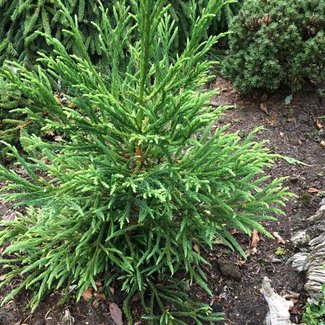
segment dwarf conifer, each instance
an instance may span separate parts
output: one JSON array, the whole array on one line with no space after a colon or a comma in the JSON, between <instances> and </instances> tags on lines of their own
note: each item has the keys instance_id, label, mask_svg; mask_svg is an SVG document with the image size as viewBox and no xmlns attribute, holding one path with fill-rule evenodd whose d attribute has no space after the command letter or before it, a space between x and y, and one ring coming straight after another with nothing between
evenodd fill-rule
<instances>
[{"instance_id":1,"label":"dwarf conifer","mask_svg":"<svg viewBox=\"0 0 325 325\"><path fill-rule=\"evenodd\" d=\"M1 198L26 208L15 221L1 221L0 244L8 243L1 262L8 271L2 282L2 286L16 278L21 278L18 286L4 299L3 304L24 288L35 290L30 304L34 309L48 292L74 285L77 300L90 285L96 289L96 281L102 278L107 288L113 283L119 283L125 295L123 310L128 322L132 324L130 301L136 294L140 299L148 324L189 324L191 319L198 325L204 320L217 321L221 314L213 314L210 306L190 300L184 285L185 277L210 292L203 265L209 264L202 253L214 245L216 239L244 254L230 230L235 229L249 235L254 228L268 235L261 222L281 212L280 207L287 196L281 179L270 180L263 173L264 168L271 166L273 158L264 145L253 141L254 132L243 138L237 133L227 133L227 126L216 128L215 123L224 108L212 109L210 99L216 92L204 91L204 85L211 79L207 72L213 63L202 59L219 37L213 36L201 42L214 13L221 9L222 1L210 1L196 22L184 51L175 57L172 48L177 36L177 27L164 0L118 1L114 7L114 21L107 15L105 7L101 6L101 25L93 24L99 34L100 45L105 61L105 71L94 66L78 27L78 23L61 3L61 13L73 28L67 32L75 43L75 54L70 54L59 40L46 34L42 35L55 50L50 54L41 54L37 68L32 70L15 63L17 74L10 68L1 70L1 74L13 89L30 102L22 111L42 126L43 135L50 132L54 137L50 140L23 131L21 142L28 157L23 157L13 146L7 145L17 160L18 170L0 167L0 177L8 183L1 190Z\"/></svg>"},{"instance_id":2,"label":"dwarf conifer","mask_svg":"<svg viewBox=\"0 0 325 325\"><path fill-rule=\"evenodd\" d=\"M231 26L232 32L229 37L229 54L223 62L222 74L233 81L234 86L244 93L259 89L270 92L279 89L282 85L294 90L300 90L307 86L316 85L321 86L325 79L325 0L319 0L246 0L239 14L235 17Z\"/></svg>"}]
</instances>

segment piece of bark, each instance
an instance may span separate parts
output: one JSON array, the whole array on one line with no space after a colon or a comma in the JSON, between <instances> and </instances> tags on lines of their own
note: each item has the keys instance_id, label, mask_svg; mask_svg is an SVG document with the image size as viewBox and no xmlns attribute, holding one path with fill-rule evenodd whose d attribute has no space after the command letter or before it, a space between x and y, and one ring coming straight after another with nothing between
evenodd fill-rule
<instances>
[{"instance_id":1,"label":"piece of bark","mask_svg":"<svg viewBox=\"0 0 325 325\"><path fill-rule=\"evenodd\" d=\"M271 281L265 276L262 283L262 292L267 303L269 308L269 311L266 317L265 321L266 325L291 325L289 309L293 306L293 302L289 301L277 294L271 286Z\"/></svg>"},{"instance_id":2,"label":"piece of bark","mask_svg":"<svg viewBox=\"0 0 325 325\"><path fill-rule=\"evenodd\" d=\"M292 265L293 269L299 272L303 272L305 269L305 265L308 254L307 252L299 252L292 256L287 262L287 263Z\"/></svg>"},{"instance_id":3,"label":"piece of bark","mask_svg":"<svg viewBox=\"0 0 325 325\"><path fill-rule=\"evenodd\" d=\"M310 298L308 300L312 303L317 303L322 295L322 287L325 282L325 270L323 266L324 265L325 249L325 199L323 199L319 210L314 215L309 218L306 229L293 236L291 240L295 243L300 243L303 236L303 233L308 234L309 240L309 247L308 251L297 253L288 260L288 263L291 263L294 269L301 272L306 272L306 281L304 288L308 293Z\"/></svg>"}]
</instances>

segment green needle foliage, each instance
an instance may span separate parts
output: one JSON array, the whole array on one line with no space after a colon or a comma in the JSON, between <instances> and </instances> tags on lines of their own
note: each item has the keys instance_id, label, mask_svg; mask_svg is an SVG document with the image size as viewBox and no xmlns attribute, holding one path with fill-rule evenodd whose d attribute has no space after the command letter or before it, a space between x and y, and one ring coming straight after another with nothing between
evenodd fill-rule
<instances>
[{"instance_id":1,"label":"green needle foliage","mask_svg":"<svg viewBox=\"0 0 325 325\"><path fill-rule=\"evenodd\" d=\"M200 15L203 9L207 7L209 0L175 0L170 2L172 6L170 10L173 17L178 24L180 33L179 34L179 47L182 48L185 46L186 38L190 36L193 27L195 23L196 18ZM242 5L243 0L231 0L225 2L221 10L215 13L215 18L212 20L207 32L206 38L209 35L217 35L223 32L228 31L230 25L233 19L238 13Z\"/></svg>"},{"instance_id":2,"label":"green needle foliage","mask_svg":"<svg viewBox=\"0 0 325 325\"><path fill-rule=\"evenodd\" d=\"M270 92L276 90L282 86L288 87L295 91L311 85L323 84L325 80L325 0L246 0L243 5L240 12L235 18L231 26L232 32L229 37L229 54L223 62L222 74L233 81L234 86L244 93L257 89Z\"/></svg>"},{"instance_id":3,"label":"green needle foliage","mask_svg":"<svg viewBox=\"0 0 325 325\"><path fill-rule=\"evenodd\" d=\"M16 58L18 61L27 63L34 61L37 51L43 50L48 51L51 49L38 32L43 32L53 36L60 40L70 52L74 52L76 48L75 43L72 37L61 30L69 28L69 22L59 9L59 5L57 1L53 0L40 0L36 1L28 0L0 0L0 20L1 24L0 35L0 63L7 59ZM96 28L91 22L101 25L101 15L99 2L91 0L64 0L63 3L69 11L72 16L76 15L78 21L79 29L84 39L85 47L95 63L102 57L102 49ZM179 36L179 41L173 43L175 53L178 48L184 49L187 38L190 34L196 19L202 12L210 0L169 0L166 2L171 4L170 11L179 26L180 31ZM222 0L225 4L223 8L216 14L210 26L209 31L210 35L216 35L227 30L230 22L237 13L240 7L241 0L237 3L233 0ZM104 6L108 11L110 16L114 16L113 4L116 0L102 2Z\"/></svg>"},{"instance_id":4,"label":"green needle foliage","mask_svg":"<svg viewBox=\"0 0 325 325\"><path fill-rule=\"evenodd\" d=\"M9 58L16 58L18 61L27 63L29 61L33 62L37 51L51 49L38 32L44 32L55 37L63 42L66 47L74 52L74 43L72 37L62 32L63 28L69 28L69 22L59 9L59 5L57 1L53 0L40 0L36 1L30 0L0 0L0 20L1 24L0 37L0 63ZM95 58L101 54L100 44L96 34L96 28L90 23L93 21L99 23L100 17L99 3L97 1L85 0L65 0L64 4L72 15L77 15L79 27L83 35L85 44L88 50Z\"/></svg>"},{"instance_id":5,"label":"green needle foliage","mask_svg":"<svg viewBox=\"0 0 325 325\"><path fill-rule=\"evenodd\" d=\"M52 55L42 54L37 68L32 71L14 62L17 74L10 68L2 69L1 73L9 85L32 103L22 111L43 127L42 132L54 134L52 141L23 132L21 141L29 158L22 157L13 146L7 145L17 160L17 171L0 167L0 178L9 181L1 190L1 198L29 208L15 221L1 221L0 245L7 244L4 254L11 256L0 261L8 270L1 286L19 277L19 285L2 302L7 302L23 288L35 290L30 305L35 309L46 293L73 285L78 300L89 286L96 288L96 281L103 278L107 287L117 280L125 294L123 313L131 325L130 301L134 295L139 295L148 324L202 324L203 320L216 321L222 315L212 313L210 306L192 301L185 289L183 276L210 292L203 266L209 263L200 252L212 247L216 239L245 254L231 233L232 228L250 234L254 228L268 235L260 222L282 212L280 208L289 193L281 186L282 179L269 180L263 173L263 169L272 165L273 155L269 154L263 143L253 142L254 132L242 139L238 133L226 133L227 127L215 128L215 121L222 114L223 108L213 109L209 103L215 92L206 92L203 87L211 78L207 72L213 63L202 59L219 38L214 36L202 42L207 27L222 5L222 1L210 1L193 28L191 36L183 52L175 58L171 48L177 37L177 28L163 0L133 1L129 8L123 0L114 5L115 19L113 24L102 6L102 25L96 25L106 63L105 73L93 65L77 25L65 7L61 6L61 14L65 16L72 28L68 33L74 40L77 52L71 56L60 41L45 34L47 41L54 49Z\"/></svg>"},{"instance_id":6,"label":"green needle foliage","mask_svg":"<svg viewBox=\"0 0 325 325\"><path fill-rule=\"evenodd\" d=\"M3 78L0 77L0 138L5 141L11 143L16 143L19 138L19 130L18 126L21 121L20 119L14 120L10 119L9 114L10 109L15 108L16 106L12 98L8 98L7 91L7 85ZM0 144L0 154L2 154L0 157L4 154L2 151L5 146ZM13 106L14 107L10 107L10 105Z\"/></svg>"},{"instance_id":7,"label":"green needle foliage","mask_svg":"<svg viewBox=\"0 0 325 325\"><path fill-rule=\"evenodd\" d=\"M1 24L0 35L0 65L6 58L11 60L15 59L24 64L31 66L35 61L37 51L51 52L52 47L39 32L43 32L53 36L62 42L69 53L76 53L78 49L73 37L68 33L62 31L70 28L70 22L60 10L60 6L57 1L49 0L37 1L15 0L0 0L0 20ZM92 22L101 25L102 16L99 6L99 2L90 0L64 0L63 3L71 15L77 17L79 31L81 32L86 49L93 62L105 66L104 60L106 56L103 52L96 26ZM30 121L26 122L26 116L20 113L20 108L29 105L21 100L13 104L12 97L16 96L15 92L1 91L0 103L0 139L17 145L21 128L33 127ZM207 0L194 1L190 0L178 0L174 1L168 0L170 4L169 11L179 28L177 41L171 45L175 56L178 50L185 48L187 39L191 33L194 23L208 3ZM206 39L208 34L214 35L227 30L227 26L240 7L239 3L233 3L233 0L221 0L224 4L221 10L213 17ZM103 5L111 18L111 22L114 26L114 14L113 5L114 1L105 1Z\"/></svg>"},{"instance_id":8,"label":"green needle foliage","mask_svg":"<svg viewBox=\"0 0 325 325\"><path fill-rule=\"evenodd\" d=\"M8 84L4 79L0 77L0 139L16 146L20 148L20 135L21 131L27 129L31 129L35 131L35 127L31 122L27 120L27 115L19 110L23 107L30 104L29 102L21 97L21 93L15 89L9 89ZM0 161L4 160L7 147L2 143L0 145Z\"/></svg>"}]
</instances>

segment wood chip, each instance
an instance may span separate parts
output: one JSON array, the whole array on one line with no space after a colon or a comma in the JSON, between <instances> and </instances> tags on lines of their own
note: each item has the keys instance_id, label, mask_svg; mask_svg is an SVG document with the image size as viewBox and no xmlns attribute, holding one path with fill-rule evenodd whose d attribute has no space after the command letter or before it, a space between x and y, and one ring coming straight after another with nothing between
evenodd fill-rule
<instances>
[{"instance_id":1,"label":"wood chip","mask_svg":"<svg viewBox=\"0 0 325 325\"><path fill-rule=\"evenodd\" d=\"M194 244L193 247L194 251L198 253L200 253L200 250L197 244Z\"/></svg>"},{"instance_id":2,"label":"wood chip","mask_svg":"<svg viewBox=\"0 0 325 325\"><path fill-rule=\"evenodd\" d=\"M101 300L106 300L106 297L104 293L94 293L94 297L95 295L96 299Z\"/></svg>"},{"instance_id":3,"label":"wood chip","mask_svg":"<svg viewBox=\"0 0 325 325\"><path fill-rule=\"evenodd\" d=\"M122 312L121 310L116 303L110 303L109 306L110 314L112 318L116 325L123 325Z\"/></svg>"},{"instance_id":4,"label":"wood chip","mask_svg":"<svg viewBox=\"0 0 325 325\"><path fill-rule=\"evenodd\" d=\"M100 304L100 300L98 299L94 299L93 304L92 302L92 306L96 309L98 309L98 308Z\"/></svg>"},{"instance_id":5,"label":"wood chip","mask_svg":"<svg viewBox=\"0 0 325 325\"><path fill-rule=\"evenodd\" d=\"M308 193L317 194L319 193L319 190L315 188L311 188L313 187L309 188L307 191Z\"/></svg>"},{"instance_id":6,"label":"wood chip","mask_svg":"<svg viewBox=\"0 0 325 325\"><path fill-rule=\"evenodd\" d=\"M261 103L260 106L260 110L268 114L269 113L267 107L265 103Z\"/></svg>"},{"instance_id":7,"label":"wood chip","mask_svg":"<svg viewBox=\"0 0 325 325\"><path fill-rule=\"evenodd\" d=\"M260 240L260 238L256 229L254 229L252 234L252 238L250 246L251 249L257 247L257 245Z\"/></svg>"},{"instance_id":8,"label":"wood chip","mask_svg":"<svg viewBox=\"0 0 325 325\"><path fill-rule=\"evenodd\" d=\"M83 292L82 297L86 302L90 300L93 296L93 287L92 289L91 287L87 289Z\"/></svg>"},{"instance_id":9,"label":"wood chip","mask_svg":"<svg viewBox=\"0 0 325 325\"><path fill-rule=\"evenodd\" d=\"M322 129L324 126L321 121L320 119L316 119L315 123L318 129Z\"/></svg>"},{"instance_id":10,"label":"wood chip","mask_svg":"<svg viewBox=\"0 0 325 325\"><path fill-rule=\"evenodd\" d=\"M278 232L274 232L272 233L275 238L276 238L278 243L283 244L287 243L286 242L279 234Z\"/></svg>"}]
</instances>

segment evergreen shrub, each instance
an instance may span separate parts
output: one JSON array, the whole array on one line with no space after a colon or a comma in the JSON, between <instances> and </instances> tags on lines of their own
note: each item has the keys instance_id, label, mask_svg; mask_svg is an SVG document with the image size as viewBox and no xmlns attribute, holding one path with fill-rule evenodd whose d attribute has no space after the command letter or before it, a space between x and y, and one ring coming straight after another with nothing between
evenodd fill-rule
<instances>
[{"instance_id":1,"label":"evergreen shrub","mask_svg":"<svg viewBox=\"0 0 325 325\"><path fill-rule=\"evenodd\" d=\"M233 81L234 86L242 92L247 93L254 89L260 89L272 92L282 86L290 87L293 91L298 90L311 83L320 83L325 81L325 0L246 0L239 14L235 17L231 26L232 33L229 37L229 54L223 62L222 74Z\"/></svg>"},{"instance_id":2,"label":"evergreen shrub","mask_svg":"<svg viewBox=\"0 0 325 325\"><path fill-rule=\"evenodd\" d=\"M37 51L43 50L47 51L51 48L37 32L44 32L57 38L64 44L66 48L72 52L76 50L73 38L69 35L63 32L63 29L69 29L69 22L64 15L60 12L58 2L53 0L32 1L30 0L2 0L0 3L0 20L1 24L0 37L0 64L6 59L16 58L20 62L34 61ZM79 28L83 36L85 45L94 62L100 60L102 52L101 46L97 31L92 22L100 24L102 17L99 7L99 1L85 0L64 0L63 3L67 8L72 16L77 15ZM179 48L184 49L187 38L190 34L196 19L207 5L210 0L168 0L167 2L171 4L170 11L177 23L180 31L179 36L179 40L173 44L175 52ZM237 3L233 0L215 0L220 2L224 2L224 7L217 13L209 29L210 35L216 35L227 30L229 24L233 17L239 11L241 0ZM103 1L103 4L111 17L115 15L112 9L113 3L117 0L111 1Z\"/></svg>"},{"instance_id":3,"label":"evergreen shrub","mask_svg":"<svg viewBox=\"0 0 325 325\"><path fill-rule=\"evenodd\" d=\"M123 310L129 323L133 324L130 306L133 296L139 297L148 324L189 324L192 320L197 324L220 319L220 314L214 314L208 305L191 301L185 287L185 279L190 279L189 284L196 283L210 293L204 266L209 263L202 253L212 247L217 239L245 255L232 233L233 228L249 235L254 228L268 235L260 222L281 213L281 206L288 195L280 179L269 180L263 173L264 168L271 166L275 156L269 153L264 144L253 142L254 132L242 139L238 133L227 133L227 126L215 129L215 121L222 114L223 108L212 109L210 101L215 92L205 92L203 87L211 78L207 72L213 63L202 59L219 38L213 36L202 42L206 30L215 12L220 11L220 2L210 1L193 28L191 36L183 52L176 59L171 53L177 34L176 26L162 0L133 0L129 9L124 0L114 5L115 19L113 24L102 8L102 24L97 27L102 50L107 56L107 73L97 69L91 61L77 25L65 7L61 11L72 27L71 35L80 54L69 55L63 44L57 39L46 35L47 41L55 50L50 54L42 54L37 68L32 70L16 63L17 74L10 67L0 71L11 87L32 103L23 112L43 126L42 133L52 132L55 136L51 141L23 131L21 141L28 156L23 158L13 146L7 145L17 160L18 171L0 166L0 179L8 181L1 191L1 198L26 208L15 221L1 221L0 246L6 244L1 263L8 273L2 278L1 287L19 277L19 284L1 303L6 303L24 288L35 290L30 305L35 309L44 296L53 290L73 287L78 300L89 286L96 289L96 281L103 281L106 288L119 282L125 295Z\"/></svg>"}]
</instances>

